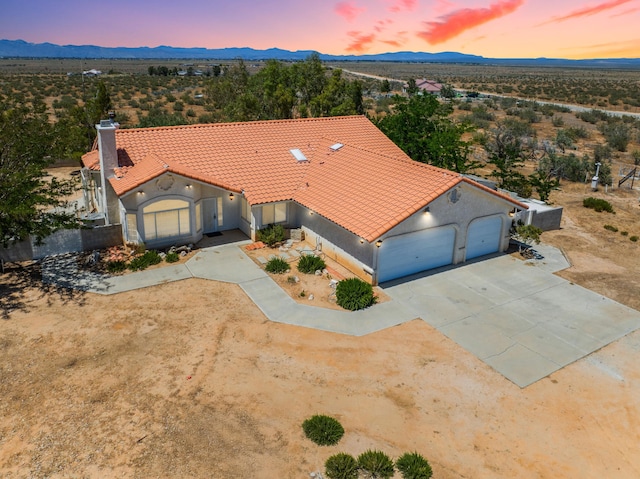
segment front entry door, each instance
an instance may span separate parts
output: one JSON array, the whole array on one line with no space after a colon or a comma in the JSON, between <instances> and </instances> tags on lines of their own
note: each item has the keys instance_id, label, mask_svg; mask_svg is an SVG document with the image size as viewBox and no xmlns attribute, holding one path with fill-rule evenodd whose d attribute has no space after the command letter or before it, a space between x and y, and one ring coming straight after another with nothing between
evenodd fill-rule
<instances>
[{"instance_id":1,"label":"front entry door","mask_svg":"<svg viewBox=\"0 0 640 479\"><path fill-rule=\"evenodd\" d=\"M222 224L222 198L208 198L203 200L203 221L204 233L210 233L217 232Z\"/></svg>"}]
</instances>

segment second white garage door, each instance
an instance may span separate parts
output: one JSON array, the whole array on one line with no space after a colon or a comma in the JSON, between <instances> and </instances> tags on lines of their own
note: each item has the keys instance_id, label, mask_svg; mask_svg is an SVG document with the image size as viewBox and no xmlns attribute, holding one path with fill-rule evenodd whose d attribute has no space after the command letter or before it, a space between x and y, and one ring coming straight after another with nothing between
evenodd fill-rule
<instances>
[{"instance_id":1,"label":"second white garage door","mask_svg":"<svg viewBox=\"0 0 640 479\"><path fill-rule=\"evenodd\" d=\"M445 226L405 234L387 238L383 242L379 251L378 262L378 282L388 281L419 272L451 264L453 260L453 255L456 231L453 226Z\"/></svg>"},{"instance_id":2,"label":"second white garage door","mask_svg":"<svg viewBox=\"0 0 640 479\"><path fill-rule=\"evenodd\" d=\"M499 216L488 216L490 217L480 218L475 220L470 224L467 234L466 259L467 260L499 251L502 234L502 218Z\"/></svg>"}]
</instances>

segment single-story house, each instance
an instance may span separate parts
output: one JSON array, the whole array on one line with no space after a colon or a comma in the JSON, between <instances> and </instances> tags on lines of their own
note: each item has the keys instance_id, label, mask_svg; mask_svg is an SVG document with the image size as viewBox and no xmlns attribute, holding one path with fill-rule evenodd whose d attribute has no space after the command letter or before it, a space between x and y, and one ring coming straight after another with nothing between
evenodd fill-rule
<instances>
[{"instance_id":1,"label":"single-story house","mask_svg":"<svg viewBox=\"0 0 640 479\"><path fill-rule=\"evenodd\" d=\"M253 240L258 230L272 224L302 229L310 243L358 275L375 284L444 265L453 264L507 249L513 212L528 208L518 201L453 172L413 161L364 116L339 117L209 124L120 130L110 119L97 124L97 147L82 157L86 204L93 217L101 216L106 224L121 224L125 242L142 242L152 248L197 242L206 234L239 228Z\"/></svg>"}]
</instances>

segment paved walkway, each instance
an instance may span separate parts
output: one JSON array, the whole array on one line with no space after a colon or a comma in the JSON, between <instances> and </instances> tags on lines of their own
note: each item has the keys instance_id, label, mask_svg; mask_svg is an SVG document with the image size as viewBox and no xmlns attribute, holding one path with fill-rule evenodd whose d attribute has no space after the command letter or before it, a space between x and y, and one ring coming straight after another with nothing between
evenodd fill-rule
<instances>
[{"instance_id":1,"label":"paved walkway","mask_svg":"<svg viewBox=\"0 0 640 479\"><path fill-rule=\"evenodd\" d=\"M337 311L297 303L239 248L250 241L236 243L202 249L185 263L115 277L78 271L73 256L54 257L42 262L43 281L74 289L102 294L113 294L189 278L201 278L238 284L271 321L358 336L385 329L417 318L421 318L520 387L525 387L640 327L640 313L552 274L570 265L558 249L542 245L536 247L543 258L524 262L507 255L499 255L460 266L444 268L382 285L391 300L357 312Z\"/></svg>"}]
</instances>

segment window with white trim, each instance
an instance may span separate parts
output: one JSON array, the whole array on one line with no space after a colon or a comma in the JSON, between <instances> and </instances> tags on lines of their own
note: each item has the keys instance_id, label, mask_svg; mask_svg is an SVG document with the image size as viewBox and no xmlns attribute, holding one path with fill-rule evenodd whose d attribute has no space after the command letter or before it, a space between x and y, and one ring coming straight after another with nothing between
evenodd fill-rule
<instances>
[{"instance_id":1,"label":"window with white trim","mask_svg":"<svg viewBox=\"0 0 640 479\"><path fill-rule=\"evenodd\" d=\"M202 207L201 203L197 203L195 206L195 213L196 227L196 231L198 232L202 230L202 215L201 211Z\"/></svg>"},{"instance_id":2,"label":"window with white trim","mask_svg":"<svg viewBox=\"0 0 640 479\"><path fill-rule=\"evenodd\" d=\"M189 202L183 200L174 199L170 200L163 200L155 202L143 208L143 219L145 234L145 241L174 237L187 236L191 234L190 225L190 215Z\"/></svg>"},{"instance_id":3,"label":"window with white trim","mask_svg":"<svg viewBox=\"0 0 640 479\"><path fill-rule=\"evenodd\" d=\"M240 198L241 208L241 217L248 222L252 221L251 220L250 216L251 212L251 209L246 198L242 197Z\"/></svg>"},{"instance_id":4,"label":"window with white trim","mask_svg":"<svg viewBox=\"0 0 640 479\"><path fill-rule=\"evenodd\" d=\"M277 223L282 223L287 221L287 202L280 202L278 203L274 203L266 204L262 206L262 225L267 225Z\"/></svg>"}]
</instances>

